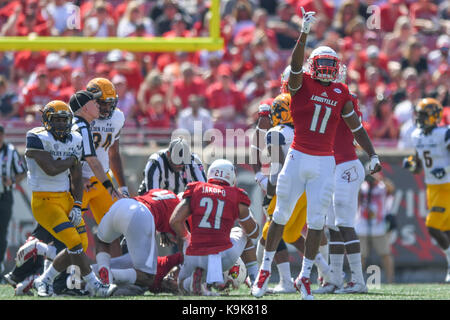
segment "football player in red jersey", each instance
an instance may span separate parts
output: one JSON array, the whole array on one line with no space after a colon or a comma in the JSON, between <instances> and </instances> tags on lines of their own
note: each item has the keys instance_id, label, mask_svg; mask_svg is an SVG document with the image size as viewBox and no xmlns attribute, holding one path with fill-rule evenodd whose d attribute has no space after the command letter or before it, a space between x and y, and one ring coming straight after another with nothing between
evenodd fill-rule
<instances>
[{"instance_id":1,"label":"football player in red jersey","mask_svg":"<svg viewBox=\"0 0 450 320\"><path fill-rule=\"evenodd\" d=\"M307 222L308 228L305 243L305 251L301 272L294 283L304 299L313 300L310 287L310 274L320 243L327 213L334 190L334 173L336 164L333 153L336 130L341 118L347 124L359 145L370 155L370 173L381 171L381 165L370 140L353 107L347 85L336 82L339 70L339 60L335 50L324 46L316 48L309 57L309 70L303 70L304 52L306 39L312 24L316 20L314 11L306 12L302 9L303 17L301 34L293 51L291 59L291 71L287 85L291 95L291 113L294 124L294 139L278 178L276 190L277 200L272 222L269 228L263 262L252 290L252 296L261 297L266 291L270 276L270 267L277 247L294 205L304 191L307 195Z\"/></svg>"},{"instance_id":2,"label":"football player in red jersey","mask_svg":"<svg viewBox=\"0 0 450 320\"><path fill-rule=\"evenodd\" d=\"M358 198L359 190L365 178L365 170L355 151L354 136L344 121L341 121L337 128L336 135L340 139L335 139L334 148L334 155L336 163L335 178L335 190L328 214L326 224L329 230L330 236L329 248L332 282L326 282L317 290L312 293L366 293L368 290L363 277L361 258L360 242L355 230L355 223L358 206ZM348 254L347 255L352 277L350 282L344 287L342 277L344 258L344 253ZM358 116L362 115L359 109L356 95L351 93L350 98L354 106L354 110Z\"/></svg>"},{"instance_id":3,"label":"football player in red jersey","mask_svg":"<svg viewBox=\"0 0 450 320\"><path fill-rule=\"evenodd\" d=\"M174 266L181 263L182 258L181 254L164 257L159 257L155 238L156 232L175 234L169 224L169 218L173 211L180 201L173 191L159 189L153 189L143 195L132 198L123 198L114 203L102 219L98 227L97 238L97 252L107 252L111 243L123 234L127 242L128 254L117 258L110 259L108 255L97 255L97 264L93 268L97 270L102 281L108 282L132 284L147 288L154 288L154 281L161 281L164 276Z\"/></svg>"},{"instance_id":4,"label":"football player in red jersey","mask_svg":"<svg viewBox=\"0 0 450 320\"><path fill-rule=\"evenodd\" d=\"M229 160L220 159L214 161L208 169L207 182L193 182L188 184L183 196L183 200L176 208L170 219L170 225L180 239L185 239L187 246L185 250L184 261L178 276L178 283L181 293L187 293L188 290L195 294L202 294L201 282L204 272L206 272L206 283L210 285L217 283L223 283L223 272L229 270L241 255L246 247L254 245L251 239L256 239L260 233L258 225L250 213L249 208L251 202L246 192L242 189L235 187L236 179L235 167ZM192 276L192 283L191 288L187 288L184 281ZM185 222L189 219L190 233L186 228ZM233 227L238 220L242 228Z\"/></svg>"}]
</instances>

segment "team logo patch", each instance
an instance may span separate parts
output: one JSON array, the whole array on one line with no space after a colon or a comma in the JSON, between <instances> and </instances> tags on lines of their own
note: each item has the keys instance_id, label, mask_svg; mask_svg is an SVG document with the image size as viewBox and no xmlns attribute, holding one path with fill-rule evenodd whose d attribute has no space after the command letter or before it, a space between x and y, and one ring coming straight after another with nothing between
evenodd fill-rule
<instances>
[{"instance_id":1,"label":"team logo patch","mask_svg":"<svg viewBox=\"0 0 450 320\"><path fill-rule=\"evenodd\" d=\"M341 176L341 178L349 183L354 181L358 179L358 174L355 167L353 167L349 169L344 171Z\"/></svg>"},{"instance_id":2,"label":"team logo patch","mask_svg":"<svg viewBox=\"0 0 450 320\"><path fill-rule=\"evenodd\" d=\"M337 93L339 94L343 92L338 88L337 88L332 89Z\"/></svg>"}]
</instances>

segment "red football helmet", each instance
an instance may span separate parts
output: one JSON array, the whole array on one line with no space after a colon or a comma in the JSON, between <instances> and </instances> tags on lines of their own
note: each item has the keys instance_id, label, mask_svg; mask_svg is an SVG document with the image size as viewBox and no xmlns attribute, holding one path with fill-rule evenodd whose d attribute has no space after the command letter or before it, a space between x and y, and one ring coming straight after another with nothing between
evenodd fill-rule
<instances>
[{"instance_id":1,"label":"red football helmet","mask_svg":"<svg viewBox=\"0 0 450 320\"><path fill-rule=\"evenodd\" d=\"M311 75L311 78L327 82L332 81L336 81L339 72L340 66L340 62L336 52L331 48L327 46L320 46L312 51L308 60L309 66L309 71Z\"/></svg>"}]
</instances>

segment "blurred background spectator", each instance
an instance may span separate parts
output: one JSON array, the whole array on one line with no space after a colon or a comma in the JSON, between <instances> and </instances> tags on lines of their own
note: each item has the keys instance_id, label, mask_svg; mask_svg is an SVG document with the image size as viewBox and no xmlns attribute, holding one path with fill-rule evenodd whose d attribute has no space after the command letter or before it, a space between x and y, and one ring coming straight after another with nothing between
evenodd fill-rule
<instances>
[{"instance_id":1,"label":"blurred background spectator","mask_svg":"<svg viewBox=\"0 0 450 320\"><path fill-rule=\"evenodd\" d=\"M407 147L406 135L414 127L413 114L416 102L427 95L437 98L444 106L444 124L449 114L450 10L449 1L365 0L356 1L344 0L229 0L220 2L221 10L220 33L225 42L224 49L212 52L204 50L196 52L130 52L119 50L107 52L32 52L28 51L0 52L0 91L1 117L24 122L38 119L36 112L42 104L53 98L67 100L71 93L85 86L87 80L93 77L106 77L115 81L119 94L119 106L127 116L125 127L140 124L142 128L160 126L175 129L184 117L196 118L210 113L213 127L219 129L248 127L253 122L259 102L273 98L280 92L280 75L289 62L289 57L300 33L301 19L300 7L317 12L317 19L308 38L305 60L314 47L327 44L336 50L347 67L347 81L351 90L358 95L364 120L376 146ZM131 37L200 37L209 35L210 1L164 0L153 1L133 0L80 0L72 2L57 0L0 0L0 36L60 36ZM374 15L379 12L379 25L373 23ZM379 11L367 10L374 4ZM376 99L381 96L386 98L382 103Z\"/></svg>"}]
</instances>

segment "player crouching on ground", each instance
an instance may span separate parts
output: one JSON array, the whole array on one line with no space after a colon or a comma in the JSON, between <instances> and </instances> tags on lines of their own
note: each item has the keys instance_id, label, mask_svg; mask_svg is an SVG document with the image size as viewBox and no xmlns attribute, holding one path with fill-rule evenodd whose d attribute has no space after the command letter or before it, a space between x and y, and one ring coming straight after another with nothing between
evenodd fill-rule
<instances>
[{"instance_id":1,"label":"player crouching on ground","mask_svg":"<svg viewBox=\"0 0 450 320\"><path fill-rule=\"evenodd\" d=\"M100 222L96 236L97 252L108 252L110 245L123 234L126 240L128 253L122 256L111 259L106 255L97 255L97 265L93 265L93 269L106 276L102 277L107 281L117 284L123 284L140 286L145 290L154 288L155 280L160 282L165 275L176 265L181 264L183 257L180 253L165 257L157 257L158 253L156 241L156 232L175 234L169 225L169 219L173 211L180 201L175 193L169 190L153 189L143 195L132 198L123 198L114 203Z\"/></svg>"},{"instance_id":2,"label":"player crouching on ground","mask_svg":"<svg viewBox=\"0 0 450 320\"><path fill-rule=\"evenodd\" d=\"M170 220L170 225L180 239L185 240L178 246L184 248L184 261L178 276L178 284L180 292L184 294L192 293L198 295L203 293L207 295L202 284L206 273L206 285L220 284L224 282L223 272L229 270L236 262L247 246L253 246L253 242L259 235L259 227L249 211L250 199L245 191L235 186L236 176L234 165L229 160L220 159L214 161L209 168L207 176L208 182L195 182L188 184L181 203L177 206ZM186 220L190 221L190 234L186 228ZM237 220L243 229L238 227L232 228ZM192 276L192 281L185 280ZM190 285L185 284L189 281Z\"/></svg>"}]
</instances>

